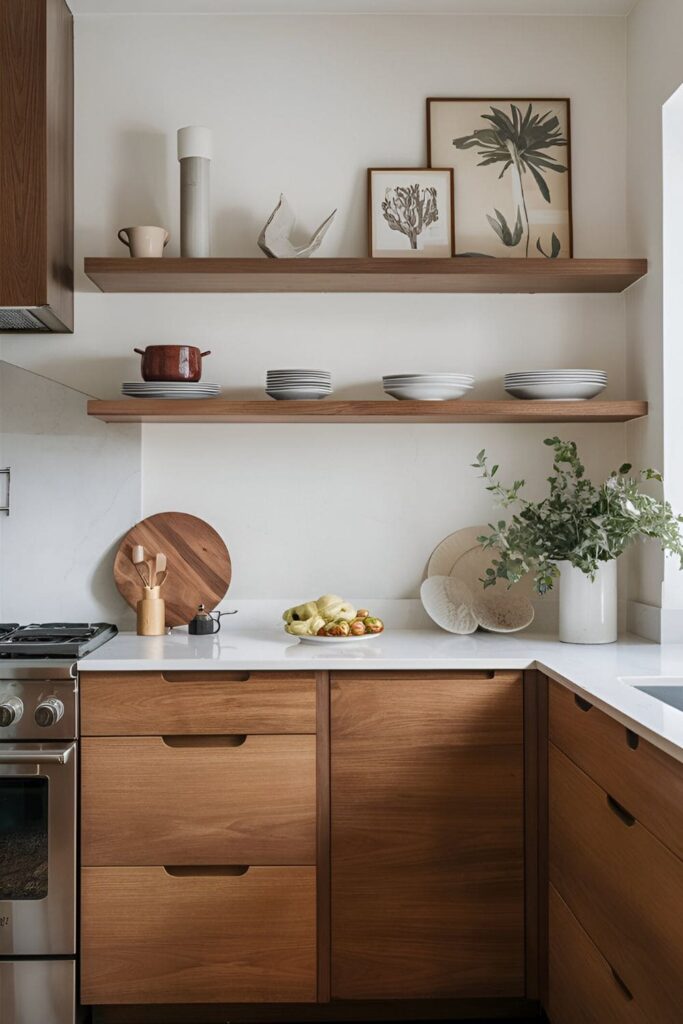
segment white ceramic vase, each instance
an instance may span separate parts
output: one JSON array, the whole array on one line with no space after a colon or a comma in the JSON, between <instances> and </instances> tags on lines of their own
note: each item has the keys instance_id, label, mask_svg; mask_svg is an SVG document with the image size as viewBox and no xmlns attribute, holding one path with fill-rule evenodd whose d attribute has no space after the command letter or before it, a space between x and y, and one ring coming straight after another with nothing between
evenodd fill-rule
<instances>
[{"instance_id":1,"label":"white ceramic vase","mask_svg":"<svg viewBox=\"0 0 683 1024\"><path fill-rule=\"evenodd\" d=\"M615 642L617 638L617 560L602 562L594 581L587 575L567 561L557 562L560 572L559 637L562 642L580 644L602 644Z\"/></svg>"}]
</instances>

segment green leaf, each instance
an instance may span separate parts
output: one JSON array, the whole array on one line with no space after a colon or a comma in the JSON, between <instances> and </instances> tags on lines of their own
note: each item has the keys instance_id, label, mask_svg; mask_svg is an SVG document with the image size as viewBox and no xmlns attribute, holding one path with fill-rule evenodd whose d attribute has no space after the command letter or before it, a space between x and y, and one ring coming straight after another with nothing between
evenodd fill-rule
<instances>
[{"instance_id":1,"label":"green leaf","mask_svg":"<svg viewBox=\"0 0 683 1024\"><path fill-rule=\"evenodd\" d=\"M509 244L506 240L506 232L509 239L511 242L511 235L507 223L503 226L499 222L489 215L487 214L486 216L489 223L504 245Z\"/></svg>"},{"instance_id":2,"label":"green leaf","mask_svg":"<svg viewBox=\"0 0 683 1024\"><path fill-rule=\"evenodd\" d=\"M545 201L549 203L551 202L550 192L547 184L540 172L533 166L529 164L529 169L531 172Z\"/></svg>"}]
</instances>

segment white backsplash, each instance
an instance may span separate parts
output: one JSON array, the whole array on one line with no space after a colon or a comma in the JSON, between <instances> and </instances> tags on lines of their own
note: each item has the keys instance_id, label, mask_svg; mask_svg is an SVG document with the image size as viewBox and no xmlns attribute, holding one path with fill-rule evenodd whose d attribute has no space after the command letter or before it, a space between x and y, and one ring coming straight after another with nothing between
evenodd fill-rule
<instances>
[{"instance_id":1,"label":"white backsplash","mask_svg":"<svg viewBox=\"0 0 683 1024\"><path fill-rule=\"evenodd\" d=\"M115 545L133 522L140 518L141 485L140 428L130 424L112 430L85 415L87 396L72 389L0 361L0 466L11 466L11 515L0 515L0 621L112 620L124 626L134 620L115 588L111 570Z\"/></svg>"}]
</instances>

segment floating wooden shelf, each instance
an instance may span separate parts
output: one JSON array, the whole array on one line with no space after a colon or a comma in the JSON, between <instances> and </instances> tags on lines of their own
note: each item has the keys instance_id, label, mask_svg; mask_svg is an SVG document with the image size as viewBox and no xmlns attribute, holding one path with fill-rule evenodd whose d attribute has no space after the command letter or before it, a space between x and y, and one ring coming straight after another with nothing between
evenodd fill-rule
<instances>
[{"instance_id":1,"label":"floating wooden shelf","mask_svg":"<svg viewBox=\"0 0 683 1024\"><path fill-rule=\"evenodd\" d=\"M465 400L433 402L380 400L374 401L337 401L333 399L314 401L239 400L223 399L168 400L130 399L88 401L88 415L113 423L433 423L527 423L624 422L647 415L647 401L625 401L529 402L514 400L488 401Z\"/></svg>"},{"instance_id":2,"label":"floating wooden shelf","mask_svg":"<svg viewBox=\"0 0 683 1024\"><path fill-rule=\"evenodd\" d=\"M247 259L221 258L89 258L85 258L85 273L104 292L220 293L235 292L414 292L471 293L620 293L647 273L647 259L557 259L481 258L419 259L321 258L282 260L262 258Z\"/></svg>"}]
</instances>

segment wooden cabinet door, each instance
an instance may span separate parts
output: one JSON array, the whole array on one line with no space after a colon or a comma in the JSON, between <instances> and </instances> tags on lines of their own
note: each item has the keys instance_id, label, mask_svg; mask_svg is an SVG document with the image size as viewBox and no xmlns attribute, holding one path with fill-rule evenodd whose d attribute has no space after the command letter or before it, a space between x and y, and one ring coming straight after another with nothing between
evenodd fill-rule
<instances>
[{"instance_id":1,"label":"wooden cabinet door","mask_svg":"<svg viewBox=\"0 0 683 1024\"><path fill-rule=\"evenodd\" d=\"M552 743L549 750L549 871L550 883L561 896L607 962L616 971L649 1021L658 1024L681 1024L683 1000L683 862L646 829L630 811L605 792Z\"/></svg>"},{"instance_id":2,"label":"wooden cabinet door","mask_svg":"<svg viewBox=\"0 0 683 1024\"><path fill-rule=\"evenodd\" d=\"M333 676L331 696L331 743L332 997L339 999L375 999L519 996L524 994L523 767L522 679L519 673L348 673Z\"/></svg>"}]
</instances>

